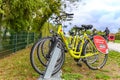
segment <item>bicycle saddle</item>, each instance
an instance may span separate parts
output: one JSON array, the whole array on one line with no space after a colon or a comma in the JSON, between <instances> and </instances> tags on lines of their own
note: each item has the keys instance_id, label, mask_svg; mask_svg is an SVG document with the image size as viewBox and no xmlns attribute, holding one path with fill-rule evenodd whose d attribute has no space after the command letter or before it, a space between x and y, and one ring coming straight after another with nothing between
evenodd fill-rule
<instances>
[{"instance_id":1,"label":"bicycle saddle","mask_svg":"<svg viewBox=\"0 0 120 80\"><path fill-rule=\"evenodd\" d=\"M85 28L81 27L74 27L74 29L79 30L83 30Z\"/></svg>"},{"instance_id":2,"label":"bicycle saddle","mask_svg":"<svg viewBox=\"0 0 120 80\"><path fill-rule=\"evenodd\" d=\"M70 31L69 34L73 36L74 36L75 33Z\"/></svg>"},{"instance_id":3,"label":"bicycle saddle","mask_svg":"<svg viewBox=\"0 0 120 80\"><path fill-rule=\"evenodd\" d=\"M87 29L92 29L93 27L93 25L81 25L84 29L89 30Z\"/></svg>"}]
</instances>

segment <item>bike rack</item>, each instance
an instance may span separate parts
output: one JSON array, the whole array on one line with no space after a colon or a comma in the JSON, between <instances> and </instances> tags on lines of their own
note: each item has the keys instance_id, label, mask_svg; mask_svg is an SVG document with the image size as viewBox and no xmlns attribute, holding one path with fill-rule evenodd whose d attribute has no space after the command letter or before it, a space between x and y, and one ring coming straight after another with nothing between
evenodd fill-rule
<instances>
[{"instance_id":1,"label":"bike rack","mask_svg":"<svg viewBox=\"0 0 120 80\"><path fill-rule=\"evenodd\" d=\"M47 67L44 75L40 75L40 78L37 80L63 80L61 79L62 71L61 70L52 76L52 73L53 71L58 58L59 58L60 52L61 54L61 50L58 45L58 43L52 52L52 56L49 63Z\"/></svg>"}]
</instances>

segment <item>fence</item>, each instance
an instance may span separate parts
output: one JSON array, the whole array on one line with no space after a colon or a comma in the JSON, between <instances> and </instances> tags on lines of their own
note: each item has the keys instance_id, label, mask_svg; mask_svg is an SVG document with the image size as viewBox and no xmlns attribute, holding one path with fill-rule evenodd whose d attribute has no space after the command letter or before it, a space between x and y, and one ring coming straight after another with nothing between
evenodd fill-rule
<instances>
[{"instance_id":1,"label":"fence","mask_svg":"<svg viewBox=\"0 0 120 80\"><path fill-rule=\"evenodd\" d=\"M6 37L2 38L0 38L0 57L1 57L8 54L12 53L25 48L30 44L34 42L35 40L35 33L27 32L22 32L18 33L10 34L9 36L7 35Z\"/></svg>"}]
</instances>

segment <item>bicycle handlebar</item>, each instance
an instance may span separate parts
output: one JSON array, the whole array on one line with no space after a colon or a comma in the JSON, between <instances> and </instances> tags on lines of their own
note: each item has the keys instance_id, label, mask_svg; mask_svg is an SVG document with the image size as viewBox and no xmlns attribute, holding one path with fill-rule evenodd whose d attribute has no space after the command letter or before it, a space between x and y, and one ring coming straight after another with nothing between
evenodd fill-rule
<instances>
[{"instance_id":1,"label":"bicycle handlebar","mask_svg":"<svg viewBox=\"0 0 120 80\"><path fill-rule=\"evenodd\" d=\"M59 23L60 21L65 19L68 18L70 19L71 17L72 19L74 14L72 13L64 13L56 17L51 17L51 19L55 19L55 22Z\"/></svg>"},{"instance_id":2,"label":"bicycle handlebar","mask_svg":"<svg viewBox=\"0 0 120 80\"><path fill-rule=\"evenodd\" d=\"M73 13L69 14L70 13L64 13L68 16L70 16L75 15Z\"/></svg>"}]
</instances>

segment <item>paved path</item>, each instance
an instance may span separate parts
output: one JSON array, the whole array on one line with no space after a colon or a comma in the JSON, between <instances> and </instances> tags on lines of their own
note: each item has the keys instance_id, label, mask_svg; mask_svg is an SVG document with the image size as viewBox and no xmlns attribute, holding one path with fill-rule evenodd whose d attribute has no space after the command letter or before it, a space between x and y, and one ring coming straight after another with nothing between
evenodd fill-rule
<instances>
[{"instance_id":1,"label":"paved path","mask_svg":"<svg viewBox=\"0 0 120 80\"><path fill-rule=\"evenodd\" d=\"M114 50L120 52L120 43L116 43L110 42L109 41L108 46L110 50Z\"/></svg>"}]
</instances>

